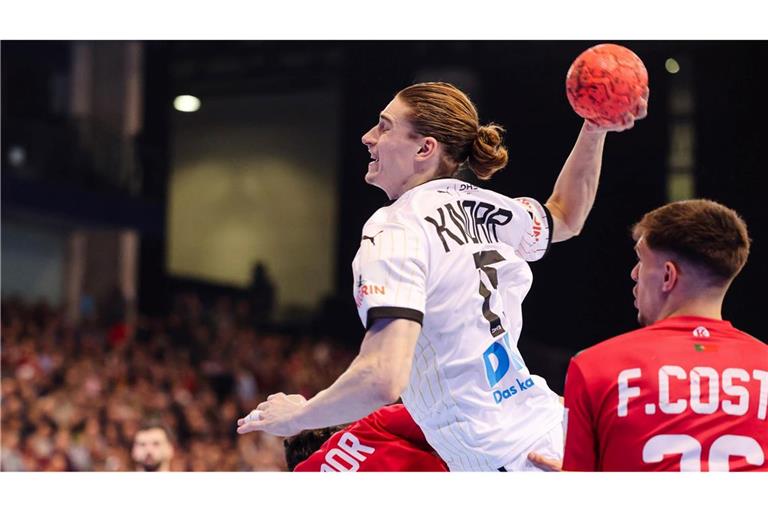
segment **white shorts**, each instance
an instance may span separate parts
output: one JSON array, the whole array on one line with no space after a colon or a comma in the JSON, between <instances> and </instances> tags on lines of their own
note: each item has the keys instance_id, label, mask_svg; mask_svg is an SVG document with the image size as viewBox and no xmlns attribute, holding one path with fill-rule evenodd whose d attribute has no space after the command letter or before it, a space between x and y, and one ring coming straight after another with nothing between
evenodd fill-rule
<instances>
[{"instance_id":1,"label":"white shorts","mask_svg":"<svg viewBox=\"0 0 768 512\"><path fill-rule=\"evenodd\" d=\"M555 428L551 429L547 434L539 438L533 446L528 451L520 457L503 466L499 471L545 471L528 460L528 453L535 452L546 457L562 460L564 452L564 436L562 424L558 424Z\"/></svg>"}]
</instances>

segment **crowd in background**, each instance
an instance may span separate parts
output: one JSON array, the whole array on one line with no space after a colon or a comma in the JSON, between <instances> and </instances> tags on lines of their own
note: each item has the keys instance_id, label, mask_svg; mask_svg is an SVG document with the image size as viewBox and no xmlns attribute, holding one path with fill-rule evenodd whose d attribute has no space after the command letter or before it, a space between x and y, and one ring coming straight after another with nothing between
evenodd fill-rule
<instances>
[{"instance_id":1,"label":"crowd in background","mask_svg":"<svg viewBox=\"0 0 768 512\"><path fill-rule=\"evenodd\" d=\"M44 304L26 305L14 299L2 302L1 392L2 396L2 471L124 471L134 469L130 454L133 437L142 422L148 418L160 419L175 435L175 454L170 468L177 471L280 471L286 468L281 438L259 433L237 436L235 422L273 392L299 393L309 397L330 384L349 364L356 353L326 337L289 334L254 323L249 301L224 297L205 304L195 292L177 294L170 314L162 318L139 317L134 326L121 321L107 322L92 314L70 326L62 312Z\"/></svg>"}]
</instances>

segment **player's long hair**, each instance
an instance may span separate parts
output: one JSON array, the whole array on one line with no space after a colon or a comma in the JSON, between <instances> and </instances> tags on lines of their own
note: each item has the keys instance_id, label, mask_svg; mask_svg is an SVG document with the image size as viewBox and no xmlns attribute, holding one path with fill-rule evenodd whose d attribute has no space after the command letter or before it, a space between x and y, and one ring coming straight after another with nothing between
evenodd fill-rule
<instances>
[{"instance_id":1,"label":"player's long hair","mask_svg":"<svg viewBox=\"0 0 768 512\"><path fill-rule=\"evenodd\" d=\"M438 176L452 175L456 173L461 164L466 164L480 180L489 180L492 175L505 167L508 160L508 152L503 143L504 128L494 123L481 126L476 108L467 95L451 84L440 82L428 82L411 85L400 91L397 96L410 107L409 119L416 135L433 137L442 144L444 150L443 159L438 170Z\"/></svg>"}]
</instances>

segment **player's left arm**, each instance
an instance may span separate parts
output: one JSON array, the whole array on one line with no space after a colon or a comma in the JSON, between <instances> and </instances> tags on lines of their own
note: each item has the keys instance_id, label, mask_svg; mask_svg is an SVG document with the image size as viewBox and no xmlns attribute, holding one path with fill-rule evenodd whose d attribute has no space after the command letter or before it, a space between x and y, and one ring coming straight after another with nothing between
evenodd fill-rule
<instances>
[{"instance_id":1,"label":"player's left arm","mask_svg":"<svg viewBox=\"0 0 768 512\"><path fill-rule=\"evenodd\" d=\"M303 430L318 428L355 421L383 406L397 400L408 383L415 348L422 326L413 320L401 318L382 318L374 321L365 336L359 353L350 366L330 387L320 392L308 401L293 400L283 393L272 395L258 406L259 419L254 422L242 417L238 422L238 433L242 434L258 430L281 436L292 436Z\"/></svg>"},{"instance_id":2,"label":"player's left arm","mask_svg":"<svg viewBox=\"0 0 768 512\"><path fill-rule=\"evenodd\" d=\"M545 205L549 210L553 218L553 227L552 242L564 241L579 234L594 203L600 175L605 138L608 131L621 131L631 128L636 120L644 118L647 114L647 103L643 98L635 113L627 113L620 123L612 126L600 127L585 119L576 142L557 179L552 193Z\"/></svg>"}]
</instances>

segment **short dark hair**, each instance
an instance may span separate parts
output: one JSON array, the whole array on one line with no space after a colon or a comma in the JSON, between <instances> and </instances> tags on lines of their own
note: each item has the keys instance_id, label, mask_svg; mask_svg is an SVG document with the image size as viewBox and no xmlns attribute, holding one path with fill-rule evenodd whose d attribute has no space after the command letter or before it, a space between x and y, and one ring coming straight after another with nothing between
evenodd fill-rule
<instances>
[{"instance_id":1,"label":"short dark hair","mask_svg":"<svg viewBox=\"0 0 768 512\"><path fill-rule=\"evenodd\" d=\"M337 425L324 428L304 431L297 435L284 440L284 446L287 466L289 471L294 471L295 467L314 453L335 433L347 427L349 425Z\"/></svg>"},{"instance_id":2,"label":"short dark hair","mask_svg":"<svg viewBox=\"0 0 768 512\"><path fill-rule=\"evenodd\" d=\"M136 432L136 433L148 430L155 429L159 429L163 430L168 440L172 444L174 444L175 440L173 433L169 426L161 420L157 418L150 418L142 421L142 422Z\"/></svg>"},{"instance_id":3,"label":"short dark hair","mask_svg":"<svg viewBox=\"0 0 768 512\"><path fill-rule=\"evenodd\" d=\"M645 214L632 228L634 240L644 237L645 242L651 249L671 251L691 263L707 270L712 276L717 284L721 285L731 281L740 271L746 262L749 254L750 244L746 223L735 211L714 201L702 199L673 202Z\"/></svg>"}]
</instances>

